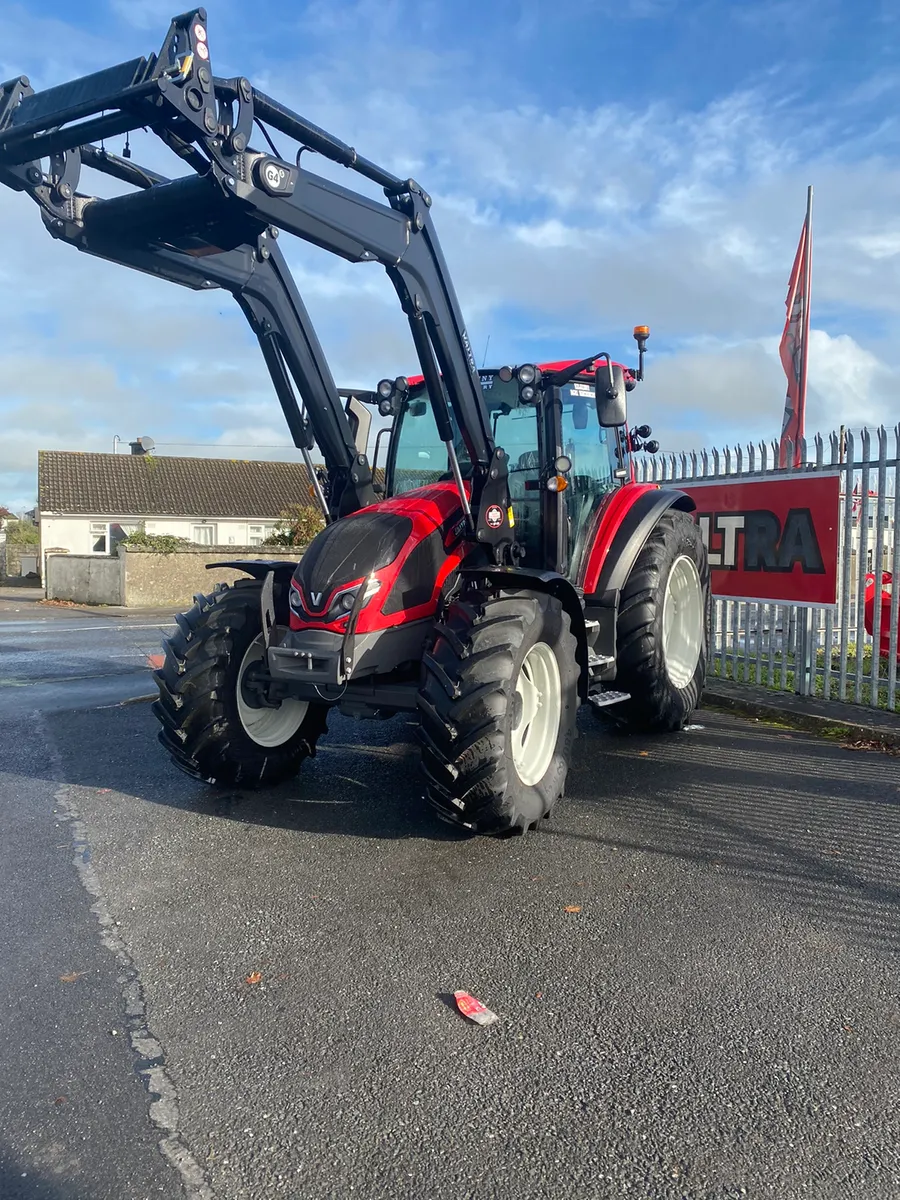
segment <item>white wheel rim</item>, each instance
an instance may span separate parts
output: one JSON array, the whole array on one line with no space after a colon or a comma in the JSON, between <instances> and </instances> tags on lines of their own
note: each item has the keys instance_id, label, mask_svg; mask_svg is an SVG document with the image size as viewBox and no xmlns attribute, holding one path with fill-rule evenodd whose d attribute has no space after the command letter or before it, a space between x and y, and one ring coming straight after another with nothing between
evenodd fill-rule
<instances>
[{"instance_id":1,"label":"white wheel rim","mask_svg":"<svg viewBox=\"0 0 900 1200\"><path fill-rule=\"evenodd\" d=\"M246 703L242 694L242 683L248 668L255 662L262 660L266 656L261 634L250 645L243 659L238 673L237 686L237 708L241 724L249 737L257 744L265 748L275 748L285 743L297 732L306 716L309 707L308 702L292 698L285 699L275 708L255 708Z\"/></svg>"},{"instance_id":2,"label":"white wheel rim","mask_svg":"<svg viewBox=\"0 0 900 1200\"><path fill-rule=\"evenodd\" d=\"M559 667L553 650L546 643L538 642L528 652L522 664L516 684L520 705L519 719L511 734L512 756L516 771L523 785L531 786L538 782L545 774L555 751L561 716L561 689Z\"/></svg>"},{"instance_id":3,"label":"white wheel rim","mask_svg":"<svg viewBox=\"0 0 900 1200\"><path fill-rule=\"evenodd\" d=\"M686 687L692 680L698 665L703 644L705 619L702 587L696 564L687 556L680 556L674 562L667 581L663 608L663 656L666 670L673 686L679 689Z\"/></svg>"}]
</instances>

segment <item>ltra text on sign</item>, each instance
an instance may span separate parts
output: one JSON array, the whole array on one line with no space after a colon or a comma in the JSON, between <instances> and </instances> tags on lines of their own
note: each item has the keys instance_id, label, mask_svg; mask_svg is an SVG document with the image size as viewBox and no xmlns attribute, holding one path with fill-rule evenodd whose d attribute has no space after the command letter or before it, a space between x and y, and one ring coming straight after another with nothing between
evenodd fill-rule
<instances>
[{"instance_id":1,"label":"ltra text on sign","mask_svg":"<svg viewBox=\"0 0 900 1200\"><path fill-rule=\"evenodd\" d=\"M693 480L681 486L697 503L697 519L709 554L713 595L725 598L819 606L833 606L837 600L840 475L837 471L784 479L736 479L730 482Z\"/></svg>"}]
</instances>

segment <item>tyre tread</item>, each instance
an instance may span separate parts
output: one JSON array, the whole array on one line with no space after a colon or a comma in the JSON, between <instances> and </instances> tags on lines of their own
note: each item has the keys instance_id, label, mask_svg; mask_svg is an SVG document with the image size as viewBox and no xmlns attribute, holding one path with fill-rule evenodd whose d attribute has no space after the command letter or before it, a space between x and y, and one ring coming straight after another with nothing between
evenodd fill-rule
<instances>
[{"instance_id":1,"label":"tyre tread","mask_svg":"<svg viewBox=\"0 0 900 1200\"><path fill-rule=\"evenodd\" d=\"M614 716L638 732L671 732L682 728L698 704L703 689L706 661L705 648L694 677L685 688L675 689L660 666L660 651L653 634L657 624L661 574L674 542L691 542L703 585L708 592L709 571L707 554L697 526L689 514L671 509L664 514L647 539L622 593L619 609L617 631L617 665L616 686L631 693L631 699L620 706Z\"/></svg>"},{"instance_id":2,"label":"tyre tread","mask_svg":"<svg viewBox=\"0 0 900 1200\"><path fill-rule=\"evenodd\" d=\"M157 737L175 766L187 774L215 786L267 787L294 776L305 758L314 755L318 739L326 732L327 712L325 705L311 704L301 729L283 746L270 748L255 745L239 729L237 738L223 698L234 644L233 632L246 630L251 607L259 605L260 581L239 579L232 585L218 584L210 594L196 593L192 607L176 617L176 630L162 641L164 663L152 673L160 694L150 708L160 725Z\"/></svg>"},{"instance_id":3,"label":"tyre tread","mask_svg":"<svg viewBox=\"0 0 900 1200\"><path fill-rule=\"evenodd\" d=\"M428 653L424 656L419 700L419 740L427 800L442 820L477 832L498 835L522 831L547 814L563 793L567 762L560 773L556 758L544 781L533 789L523 789L504 755L504 725L515 688L513 673L518 648L528 628L541 619L541 606L559 603L533 593L491 593L486 587L452 602L436 624ZM575 662L575 642L567 616L560 606L563 650L559 661ZM526 811L516 794L529 792L531 808Z\"/></svg>"}]
</instances>

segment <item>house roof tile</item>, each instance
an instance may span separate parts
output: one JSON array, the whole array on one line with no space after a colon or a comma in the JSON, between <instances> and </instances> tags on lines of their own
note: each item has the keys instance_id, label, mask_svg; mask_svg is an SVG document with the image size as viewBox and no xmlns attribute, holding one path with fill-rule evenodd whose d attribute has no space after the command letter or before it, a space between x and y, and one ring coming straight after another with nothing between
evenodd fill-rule
<instances>
[{"instance_id":1,"label":"house roof tile","mask_svg":"<svg viewBox=\"0 0 900 1200\"><path fill-rule=\"evenodd\" d=\"M43 512L80 515L210 518L215 517L276 519L290 504L310 503L310 479L303 463L161 456L45 450L38 455L38 508Z\"/></svg>"}]
</instances>

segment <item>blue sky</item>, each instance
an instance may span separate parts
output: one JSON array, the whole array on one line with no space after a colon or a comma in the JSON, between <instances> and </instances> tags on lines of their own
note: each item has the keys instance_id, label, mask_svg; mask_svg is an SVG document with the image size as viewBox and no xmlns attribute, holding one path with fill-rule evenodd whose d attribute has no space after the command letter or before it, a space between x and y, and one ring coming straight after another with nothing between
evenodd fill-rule
<instances>
[{"instance_id":1,"label":"blue sky","mask_svg":"<svg viewBox=\"0 0 900 1200\"><path fill-rule=\"evenodd\" d=\"M787 281L804 213L807 183L815 185L815 246L808 430L899 421L900 18L889 3L852 4L847 1L678 4L664 0L448 3L370 0L281 4L214 1L207 6L215 73L242 74L395 172L417 177L435 197L434 216L479 358L490 336L490 362L585 355L601 348L629 357L633 324L652 327L647 381L632 397L632 415L651 422L664 447L677 450L778 436L785 384L777 356ZM111 449L113 436L152 435L162 453L291 456L279 411L253 340L228 296L198 296L86 258L51 240L25 197L0 193L0 503L15 508L34 504L37 448ZM176 6L153 1L66 4L5 4L0 15L0 67L4 79L25 72L39 88L157 48ZM339 382L360 385L415 368L408 331L380 268L349 265L295 243L289 256ZM166 166L160 145L135 137L135 158ZM355 177L316 158L313 168L349 184ZM86 173L82 188L104 186Z\"/></svg>"}]
</instances>

